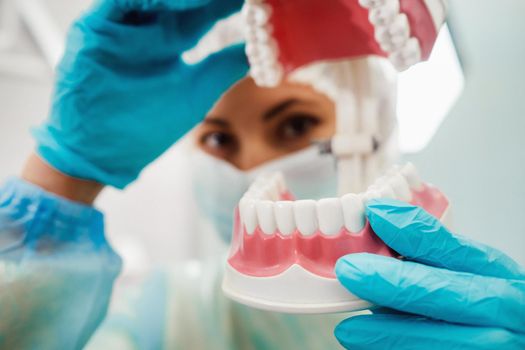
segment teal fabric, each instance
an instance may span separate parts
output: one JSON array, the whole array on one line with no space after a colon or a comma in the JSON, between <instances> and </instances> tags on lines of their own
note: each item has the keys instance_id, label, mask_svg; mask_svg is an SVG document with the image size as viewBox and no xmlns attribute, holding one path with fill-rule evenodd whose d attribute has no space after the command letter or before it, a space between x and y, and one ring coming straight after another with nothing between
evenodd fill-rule
<instances>
[{"instance_id":1,"label":"teal fabric","mask_svg":"<svg viewBox=\"0 0 525 350\"><path fill-rule=\"evenodd\" d=\"M37 152L51 165L62 172L75 177L93 180L119 188L123 188L137 178L142 169L159 156L202 119L211 106L226 89L246 74L248 66L242 45L233 46L211 55L202 61L192 65L186 64L181 57L183 52L193 47L215 22L239 9L242 0L101 0L73 24L68 36L65 54L57 68L56 83L51 112L47 121L33 132L37 145Z\"/></svg>"},{"instance_id":2,"label":"teal fabric","mask_svg":"<svg viewBox=\"0 0 525 350\"><path fill-rule=\"evenodd\" d=\"M0 188L0 348L5 349L82 349L105 316L114 281L120 270L121 261L105 240L102 214L90 207L83 206L54 196L20 180L12 179Z\"/></svg>"},{"instance_id":3,"label":"teal fabric","mask_svg":"<svg viewBox=\"0 0 525 350\"><path fill-rule=\"evenodd\" d=\"M347 255L338 261L336 267L337 277L348 290L360 297L382 307L372 315L367 315L350 318L342 322L335 330L335 335L343 346L352 349L525 349L525 270L511 259L499 251L452 233L435 218L420 208L393 200L372 200L367 205L367 215L374 230L382 240L405 258L401 260L368 254Z\"/></svg>"}]
</instances>

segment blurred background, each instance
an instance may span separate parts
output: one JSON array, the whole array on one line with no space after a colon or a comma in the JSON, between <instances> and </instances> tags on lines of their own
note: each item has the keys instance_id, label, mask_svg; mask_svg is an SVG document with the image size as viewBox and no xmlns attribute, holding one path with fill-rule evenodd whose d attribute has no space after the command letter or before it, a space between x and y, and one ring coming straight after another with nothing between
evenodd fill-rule
<instances>
[{"instance_id":1,"label":"blurred background","mask_svg":"<svg viewBox=\"0 0 525 350\"><path fill-rule=\"evenodd\" d=\"M525 78L525 40L521 37L525 30L525 0L450 0L449 25L463 70L465 81L464 90L424 150L404 156L416 164L425 179L439 186L449 197L453 206L454 229L460 233L501 249L525 266ZM59 58L68 24L91 2L86 0L17 0L0 0L0 181L19 173L25 158L34 147L27 129L37 124L47 115L52 91L52 68ZM194 203L176 199L191 197L188 175L181 171L187 161L180 151L182 144L176 146L146 171L138 182L123 192L107 190L96 204L107 213L108 235L118 251L125 252L132 264L128 269L142 269L152 264L177 261L204 254L215 246L214 237L190 237L197 224L186 213L194 208ZM433 82L426 79L420 89L432 89Z\"/></svg>"}]
</instances>

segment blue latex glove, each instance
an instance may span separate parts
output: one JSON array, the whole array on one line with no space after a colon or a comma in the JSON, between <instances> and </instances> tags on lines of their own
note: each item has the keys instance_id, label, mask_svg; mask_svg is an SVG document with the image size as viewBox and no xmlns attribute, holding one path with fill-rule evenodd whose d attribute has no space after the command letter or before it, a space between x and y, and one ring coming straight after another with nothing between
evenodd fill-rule
<instances>
[{"instance_id":1,"label":"blue latex glove","mask_svg":"<svg viewBox=\"0 0 525 350\"><path fill-rule=\"evenodd\" d=\"M91 207L80 205L52 195L20 180L13 179L0 189L0 349L82 349L105 316L112 291L113 283L121 268L121 261L108 244L104 235L102 214Z\"/></svg>"},{"instance_id":2,"label":"blue latex glove","mask_svg":"<svg viewBox=\"0 0 525 350\"><path fill-rule=\"evenodd\" d=\"M151 162L200 121L219 96L236 81L245 75L248 67L242 44L228 48L194 65L187 65L181 59L181 54L194 46L217 20L230 14L240 8L243 0L100 0L72 26L68 37L65 54L57 70L56 85L51 113L47 122L33 132L38 144L37 152L56 169L71 176L92 180L122 188L134 180L145 166Z\"/></svg>"},{"instance_id":3,"label":"blue latex glove","mask_svg":"<svg viewBox=\"0 0 525 350\"><path fill-rule=\"evenodd\" d=\"M438 220L420 208L392 200L372 200L367 205L367 215L374 230L383 241L407 259L402 260L369 254L356 254L343 257L336 263L336 274L341 283L350 291L360 297L385 308L375 311L373 315L366 315L349 318L337 326L335 334L342 345L349 349L525 349L525 271L510 258L497 250L450 233Z\"/></svg>"}]
</instances>

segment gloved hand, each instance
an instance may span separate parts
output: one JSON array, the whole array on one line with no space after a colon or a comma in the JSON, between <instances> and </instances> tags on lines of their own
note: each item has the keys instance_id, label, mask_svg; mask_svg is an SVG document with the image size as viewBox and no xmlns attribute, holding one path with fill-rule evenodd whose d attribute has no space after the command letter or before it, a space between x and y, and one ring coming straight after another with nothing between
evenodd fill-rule
<instances>
[{"instance_id":1,"label":"gloved hand","mask_svg":"<svg viewBox=\"0 0 525 350\"><path fill-rule=\"evenodd\" d=\"M392 200L372 200L367 205L367 215L373 229L383 241L403 256L405 261L369 254L346 255L337 262L336 273L339 280L347 289L358 296L384 308L377 310L373 314L349 318L338 325L334 333L340 343L348 349L496 349L525 349L525 271L510 258L497 250L450 233L438 220L420 208Z\"/></svg>"},{"instance_id":2,"label":"gloved hand","mask_svg":"<svg viewBox=\"0 0 525 350\"><path fill-rule=\"evenodd\" d=\"M68 37L65 54L57 69L56 84L51 113L48 120L33 133L38 143L37 152L56 169L71 176L92 180L122 188L134 180L145 166L151 162L200 121L219 96L231 85L246 74L248 66L242 45L233 46L211 56L196 65L185 64L180 57L183 52L193 47L217 20L241 8L242 0L98 0L90 10L74 23Z\"/></svg>"}]
</instances>

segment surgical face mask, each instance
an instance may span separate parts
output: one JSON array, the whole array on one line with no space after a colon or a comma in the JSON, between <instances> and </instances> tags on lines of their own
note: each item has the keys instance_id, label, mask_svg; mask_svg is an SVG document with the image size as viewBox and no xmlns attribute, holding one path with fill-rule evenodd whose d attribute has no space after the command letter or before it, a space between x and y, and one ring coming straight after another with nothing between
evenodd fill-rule
<instances>
[{"instance_id":1,"label":"surgical face mask","mask_svg":"<svg viewBox=\"0 0 525 350\"><path fill-rule=\"evenodd\" d=\"M248 171L243 171L222 160L207 154L199 149L195 149L192 159L193 188L197 204L204 215L211 220L222 239L227 242L231 239L233 225L233 212L237 204L252 182L260 175L277 171L282 171L288 188L297 199L318 199L336 196L337 188L336 166L334 158L330 154L321 155L317 146L310 147L286 156L266 163Z\"/></svg>"}]
</instances>

